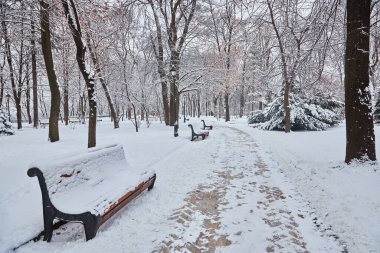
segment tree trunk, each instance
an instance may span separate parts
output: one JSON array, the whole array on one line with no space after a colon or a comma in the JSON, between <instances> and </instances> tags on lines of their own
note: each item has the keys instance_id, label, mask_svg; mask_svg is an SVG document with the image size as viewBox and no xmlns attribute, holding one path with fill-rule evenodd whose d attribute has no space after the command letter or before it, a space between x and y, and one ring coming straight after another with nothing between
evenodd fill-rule
<instances>
[{"instance_id":1,"label":"tree trunk","mask_svg":"<svg viewBox=\"0 0 380 253\"><path fill-rule=\"evenodd\" d=\"M371 0L365 0L359 1L351 0L347 0L347 35L345 59L345 94L346 130L346 153L345 162L350 164L354 159L363 160L376 160L375 141L371 97L371 91L369 85L369 44L370 40L369 36L370 32L370 12Z\"/></svg>"},{"instance_id":2,"label":"tree trunk","mask_svg":"<svg viewBox=\"0 0 380 253\"><path fill-rule=\"evenodd\" d=\"M133 112L134 116L134 124L136 132L138 132L138 129L139 125L138 127L137 114L136 109L134 104L132 103Z\"/></svg>"},{"instance_id":3,"label":"tree trunk","mask_svg":"<svg viewBox=\"0 0 380 253\"><path fill-rule=\"evenodd\" d=\"M28 121L29 124L32 124L31 110L30 107L30 92L31 88L30 86L29 71L29 63L27 63L26 83L26 105Z\"/></svg>"},{"instance_id":4,"label":"tree trunk","mask_svg":"<svg viewBox=\"0 0 380 253\"><path fill-rule=\"evenodd\" d=\"M222 118L222 113L223 109L221 108L223 108L222 95L222 93L219 97L219 118L218 116L219 119Z\"/></svg>"},{"instance_id":5,"label":"tree trunk","mask_svg":"<svg viewBox=\"0 0 380 253\"><path fill-rule=\"evenodd\" d=\"M81 94L80 95L79 107L80 115L81 122L84 126L85 122L85 113L84 102L85 98L84 100L84 96L85 95Z\"/></svg>"},{"instance_id":6,"label":"tree trunk","mask_svg":"<svg viewBox=\"0 0 380 253\"><path fill-rule=\"evenodd\" d=\"M200 93L198 90L197 95L197 115L199 119L201 115L201 108L200 97Z\"/></svg>"},{"instance_id":7,"label":"tree trunk","mask_svg":"<svg viewBox=\"0 0 380 253\"><path fill-rule=\"evenodd\" d=\"M4 95L5 82L4 79L4 74L3 70L4 68L1 64L0 69L0 108L2 107Z\"/></svg>"},{"instance_id":8,"label":"tree trunk","mask_svg":"<svg viewBox=\"0 0 380 253\"><path fill-rule=\"evenodd\" d=\"M131 105L128 105L127 110L127 119L131 120L132 116L132 110Z\"/></svg>"},{"instance_id":9,"label":"tree trunk","mask_svg":"<svg viewBox=\"0 0 380 253\"><path fill-rule=\"evenodd\" d=\"M68 67L66 59L67 56L66 55L64 56L65 60L64 58L63 82L64 82L63 87L63 93L64 99L63 103L64 115L64 120L66 127L69 123L69 80Z\"/></svg>"},{"instance_id":10,"label":"tree trunk","mask_svg":"<svg viewBox=\"0 0 380 253\"><path fill-rule=\"evenodd\" d=\"M225 110L225 120L226 122L230 121L230 117L229 102L229 94L227 91L224 96Z\"/></svg>"},{"instance_id":11,"label":"tree trunk","mask_svg":"<svg viewBox=\"0 0 380 253\"><path fill-rule=\"evenodd\" d=\"M87 68L85 53L86 51L86 47L84 44L79 19L74 2L73 0L61 0L67 19L77 50L76 57L78 65L86 84L88 94L89 108L89 119L88 142L88 148L95 147L96 145L96 130L97 106L95 94L95 83L94 78L90 72Z\"/></svg>"},{"instance_id":12,"label":"tree trunk","mask_svg":"<svg viewBox=\"0 0 380 253\"><path fill-rule=\"evenodd\" d=\"M209 116L208 113L208 106L209 102L208 101L207 96L206 94L205 108L204 106L205 110L205 116Z\"/></svg>"},{"instance_id":13,"label":"tree trunk","mask_svg":"<svg viewBox=\"0 0 380 253\"><path fill-rule=\"evenodd\" d=\"M144 104L145 98L144 99L144 94L142 91L142 94L140 108L141 121L144 121L145 119L145 108Z\"/></svg>"},{"instance_id":14,"label":"tree trunk","mask_svg":"<svg viewBox=\"0 0 380 253\"><path fill-rule=\"evenodd\" d=\"M244 92L244 86L242 86L240 96L240 102L239 100L240 104L239 113L239 117L242 118L244 114L245 101Z\"/></svg>"},{"instance_id":15,"label":"tree trunk","mask_svg":"<svg viewBox=\"0 0 380 253\"><path fill-rule=\"evenodd\" d=\"M174 83L170 83L170 94L169 111L169 116L170 114L169 120L169 124L170 126L174 126L175 119L174 104L174 97L175 89L175 85Z\"/></svg>"},{"instance_id":16,"label":"tree trunk","mask_svg":"<svg viewBox=\"0 0 380 253\"><path fill-rule=\"evenodd\" d=\"M176 84L176 79L175 81L174 77L170 84L170 102L169 106L170 116L170 126L174 126L175 123L178 117L178 88Z\"/></svg>"},{"instance_id":17,"label":"tree trunk","mask_svg":"<svg viewBox=\"0 0 380 253\"><path fill-rule=\"evenodd\" d=\"M32 66L32 75L33 103L33 124L34 128L38 128L39 117L38 112L38 99L37 80L37 76L36 57L35 34L35 25L33 20L31 20L31 44L32 50L31 54Z\"/></svg>"},{"instance_id":18,"label":"tree trunk","mask_svg":"<svg viewBox=\"0 0 380 253\"><path fill-rule=\"evenodd\" d=\"M42 50L49 82L50 89L51 93L51 105L49 121L49 140L52 142L59 141L59 129L58 124L60 109L60 93L57 80L56 74L55 74L53 58L51 48L50 28L49 11L49 4L44 1L40 1L40 8L41 38Z\"/></svg>"},{"instance_id":19,"label":"tree trunk","mask_svg":"<svg viewBox=\"0 0 380 253\"><path fill-rule=\"evenodd\" d=\"M213 115L211 116L217 117L217 111L218 97L214 96L213 101Z\"/></svg>"},{"instance_id":20,"label":"tree trunk","mask_svg":"<svg viewBox=\"0 0 380 253\"><path fill-rule=\"evenodd\" d=\"M169 125L169 117L170 113L169 106L168 92L168 88L166 82L162 81L161 80L162 97L163 110L164 116L164 120L166 125Z\"/></svg>"},{"instance_id":21,"label":"tree trunk","mask_svg":"<svg viewBox=\"0 0 380 253\"><path fill-rule=\"evenodd\" d=\"M193 104L192 109L193 107L192 117L196 118L194 117L196 117L197 107L197 100L196 96L193 95L192 98L192 102Z\"/></svg>"},{"instance_id":22,"label":"tree trunk","mask_svg":"<svg viewBox=\"0 0 380 253\"><path fill-rule=\"evenodd\" d=\"M160 123L162 123L161 113L160 109L161 107L160 103L161 105L157 90L156 91L157 103L156 108L157 106L157 113L160 120Z\"/></svg>"},{"instance_id":23,"label":"tree trunk","mask_svg":"<svg viewBox=\"0 0 380 253\"><path fill-rule=\"evenodd\" d=\"M284 101L285 119L285 133L289 133L291 129L290 118L290 109L289 98L290 84L287 80L285 83L284 94Z\"/></svg>"},{"instance_id":24,"label":"tree trunk","mask_svg":"<svg viewBox=\"0 0 380 253\"><path fill-rule=\"evenodd\" d=\"M169 79L170 81L170 102L169 106L170 114L170 126L174 126L174 125L177 120L178 116L178 112L177 108L178 108L177 104L178 102L177 98L178 90L179 70L179 55L176 51L172 51L171 54L170 65L170 69L169 73L170 77Z\"/></svg>"}]
</instances>

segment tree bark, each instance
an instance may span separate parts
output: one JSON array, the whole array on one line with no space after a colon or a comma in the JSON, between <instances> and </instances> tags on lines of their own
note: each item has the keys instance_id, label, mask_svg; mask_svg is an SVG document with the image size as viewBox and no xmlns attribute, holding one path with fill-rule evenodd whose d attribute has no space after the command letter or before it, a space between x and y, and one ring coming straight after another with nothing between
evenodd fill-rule
<instances>
[{"instance_id":1,"label":"tree bark","mask_svg":"<svg viewBox=\"0 0 380 253\"><path fill-rule=\"evenodd\" d=\"M244 52L243 61L242 78L242 84L240 94L240 98L239 117L242 118L244 114L245 100L245 93L246 71L246 61L247 55L246 57L246 52Z\"/></svg>"},{"instance_id":2,"label":"tree bark","mask_svg":"<svg viewBox=\"0 0 380 253\"><path fill-rule=\"evenodd\" d=\"M200 91L198 91L197 94L197 117L200 118L201 114L201 106L200 99L201 101L200 96Z\"/></svg>"},{"instance_id":3,"label":"tree bark","mask_svg":"<svg viewBox=\"0 0 380 253\"><path fill-rule=\"evenodd\" d=\"M284 101L285 119L285 133L289 133L291 129L290 118L290 109L289 96L290 88L290 84L285 78L284 96Z\"/></svg>"},{"instance_id":4,"label":"tree bark","mask_svg":"<svg viewBox=\"0 0 380 253\"><path fill-rule=\"evenodd\" d=\"M225 120L226 122L230 121L230 116L229 101L229 94L227 91L224 95L225 112Z\"/></svg>"},{"instance_id":5,"label":"tree bark","mask_svg":"<svg viewBox=\"0 0 380 253\"><path fill-rule=\"evenodd\" d=\"M241 88L240 97L240 99L239 103L240 101L239 113L239 117L242 118L244 114L245 100L244 91L245 93L244 84Z\"/></svg>"},{"instance_id":6,"label":"tree bark","mask_svg":"<svg viewBox=\"0 0 380 253\"><path fill-rule=\"evenodd\" d=\"M33 18L31 21L31 44L32 50L31 54L32 66L32 80L33 100L33 124L34 128L38 128L39 117L38 112L38 100L37 79L36 55L35 34L35 24Z\"/></svg>"},{"instance_id":7,"label":"tree bark","mask_svg":"<svg viewBox=\"0 0 380 253\"><path fill-rule=\"evenodd\" d=\"M130 103L127 108L127 119L131 120L132 116L132 109Z\"/></svg>"},{"instance_id":8,"label":"tree bark","mask_svg":"<svg viewBox=\"0 0 380 253\"><path fill-rule=\"evenodd\" d=\"M363 160L376 160L375 141L371 97L371 93L369 85L369 70L370 16L370 12L371 0L365 0L359 1L351 0L347 0L347 34L345 60L345 94L346 130L346 152L345 163L351 163L354 159Z\"/></svg>"},{"instance_id":9,"label":"tree bark","mask_svg":"<svg viewBox=\"0 0 380 253\"><path fill-rule=\"evenodd\" d=\"M217 96L214 96L213 101L213 115L211 115L217 118L217 112L218 98Z\"/></svg>"},{"instance_id":10,"label":"tree bark","mask_svg":"<svg viewBox=\"0 0 380 253\"><path fill-rule=\"evenodd\" d=\"M0 107L2 107L4 95L5 82L4 79L4 73L3 71L4 67L2 64L0 67Z\"/></svg>"},{"instance_id":11,"label":"tree bark","mask_svg":"<svg viewBox=\"0 0 380 253\"><path fill-rule=\"evenodd\" d=\"M26 105L28 121L29 124L33 124L32 123L30 100L30 89L31 91L30 83L29 72L30 70L29 63L27 63L26 81Z\"/></svg>"},{"instance_id":12,"label":"tree bark","mask_svg":"<svg viewBox=\"0 0 380 253\"><path fill-rule=\"evenodd\" d=\"M84 45L83 38L80 25L79 20L74 1L72 0L61 0L64 10L77 50L76 57L78 65L86 84L88 94L89 108L89 120L88 143L88 148L95 147L96 145L96 128L97 108L97 104L95 96L95 84L94 77L86 67L87 65L85 60L86 46Z\"/></svg>"},{"instance_id":13,"label":"tree bark","mask_svg":"<svg viewBox=\"0 0 380 253\"><path fill-rule=\"evenodd\" d=\"M174 126L174 125L177 120L178 116L177 103L177 99L178 89L177 82L179 79L179 56L176 52L172 52L171 55L170 72L169 70L170 78L170 105L169 103L170 116L169 121L170 119L170 126Z\"/></svg>"},{"instance_id":14,"label":"tree bark","mask_svg":"<svg viewBox=\"0 0 380 253\"><path fill-rule=\"evenodd\" d=\"M63 58L64 63L63 78L63 102L64 116L64 120L66 127L69 123L69 77L67 60L67 56L68 55L64 54L64 60ZM63 50L65 50L64 48Z\"/></svg>"},{"instance_id":15,"label":"tree bark","mask_svg":"<svg viewBox=\"0 0 380 253\"><path fill-rule=\"evenodd\" d=\"M42 50L49 82L50 89L51 93L51 104L49 122L49 140L52 142L59 141L59 129L58 124L60 109L60 93L57 80L56 74L55 74L53 58L51 48L50 28L49 11L49 4L44 1L40 1L40 14L41 38Z\"/></svg>"}]
</instances>

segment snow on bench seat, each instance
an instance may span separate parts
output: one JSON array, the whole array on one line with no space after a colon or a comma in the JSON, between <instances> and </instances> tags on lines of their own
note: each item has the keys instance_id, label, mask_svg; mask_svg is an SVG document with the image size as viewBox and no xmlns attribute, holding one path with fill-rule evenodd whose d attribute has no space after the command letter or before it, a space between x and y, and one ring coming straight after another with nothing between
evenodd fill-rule
<instances>
[{"instance_id":1,"label":"snow on bench seat","mask_svg":"<svg viewBox=\"0 0 380 253\"><path fill-rule=\"evenodd\" d=\"M61 212L69 214L82 214L89 211L94 217L100 217L108 212L116 206L127 193L133 192L136 189L153 178L154 184L155 175L154 171L147 172L135 170L127 163L124 153L123 146L119 144L115 144L97 148L92 148L82 153L74 153L59 157L50 158L49 160L34 162L31 167L30 177L36 175L31 172L37 168L43 173L48 194L51 202L55 208L59 210L55 213ZM135 194L137 196L143 189ZM149 187L153 187L152 183Z\"/></svg>"}]
</instances>

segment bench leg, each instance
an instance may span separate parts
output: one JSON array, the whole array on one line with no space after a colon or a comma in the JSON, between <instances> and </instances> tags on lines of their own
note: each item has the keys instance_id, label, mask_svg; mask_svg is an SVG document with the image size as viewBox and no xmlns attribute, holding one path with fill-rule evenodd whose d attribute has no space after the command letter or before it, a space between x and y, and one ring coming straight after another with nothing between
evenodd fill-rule
<instances>
[{"instance_id":1,"label":"bench leg","mask_svg":"<svg viewBox=\"0 0 380 253\"><path fill-rule=\"evenodd\" d=\"M202 134L202 140L204 140L206 136L205 134Z\"/></svg>"},{"instance_id":2,"label":"bench leg","mask_svg":"<svg viewBox=\"0 0 380 253\"><path fill-rule=\"evenodd\" d=\"M82 218L82 222L84 227L86 239L86 241L93 239L96 235L97 231L99 227L100 222L100 218L91 214L92 213L86 213Z\"/></svg>"},{"instance_id":3,"label":"bench leg","mask_svg":"<svg viewBox=\"0 0 380 253\"><path fill-rule=\"evenodd\" d=\"M44 236L43 241L45 241L50 242L52 237L53 231L54 213L54 211L52 207L50 206L44 208Z\"/></svg>"},{"instance_id":4,"label":"bench leg","mask_svg":"<svg viewBox=\"0 0 380 253\"><path fill-rule=\"evenodd\" d=\"M155 176L152 183L148 188L148 191L152 190L154 186L156 178Z\"/></svg>"}]
</instances>

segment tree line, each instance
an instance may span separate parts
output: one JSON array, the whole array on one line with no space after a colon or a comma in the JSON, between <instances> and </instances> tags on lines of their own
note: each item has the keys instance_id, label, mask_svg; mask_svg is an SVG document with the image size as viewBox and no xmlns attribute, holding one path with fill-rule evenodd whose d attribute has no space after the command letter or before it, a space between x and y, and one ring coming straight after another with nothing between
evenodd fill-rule
<instances>
[{"instance_id":1,"label":"tree line","mask_svg":"<svg viewBox=\"0 0 380 253\"><path fill-rule=\"evenodd\" d=\"M284 131L289 133L292 114L289 96L303 94L310 96L327 95L346 102L347 138L346 162L367 156L369 160L375 160L373 124L373 108L379 112L380 108L378 58L379 34L379 2L367 0L363 2L332 0L300 0L296 1L270 0L129 0L108 1L100 0L21 1L1 0L0 81L0 107L15 111L14 116L20 130L24 120L38 128L39 118L49 118L49 141L59 141L58 120L68 123L70 117L78 117L83 121L88 117L89 132L88 147L96 146L96 120L99 115L111 116L115 128L119 128L119 121L124 118L132 120L138 132L138 121L155 115L169 126L178 125L180 114L196 116L211 115L229 121L232 115L241 117L253 111L262 109L277 98L282 96L284 116Z\"/></svg>"}]
</instances>

